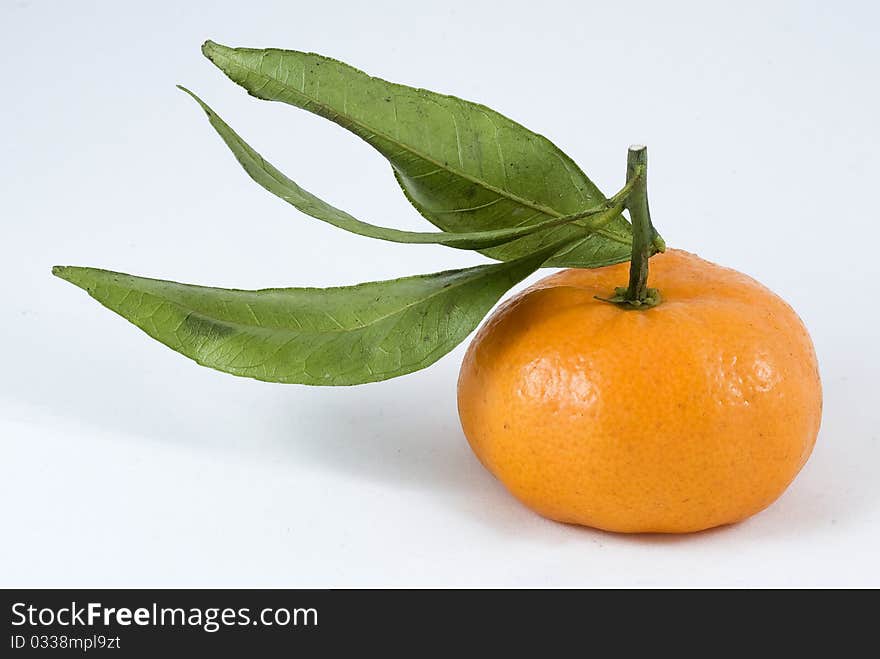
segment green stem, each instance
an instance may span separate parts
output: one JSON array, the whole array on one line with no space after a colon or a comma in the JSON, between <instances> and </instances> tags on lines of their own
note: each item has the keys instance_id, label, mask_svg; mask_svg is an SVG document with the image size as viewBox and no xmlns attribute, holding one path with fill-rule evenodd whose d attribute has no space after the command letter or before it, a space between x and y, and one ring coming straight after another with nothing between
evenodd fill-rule
<instances>
[{"instance_id":1,"label":"green stem","mask_svg":"<svg viewBox=\"0 0 880 659\"><path fill-rule=\"evenodd\" d=\"M665 250L665 243L653 227L648 206L646 177L647 171L647 147L639 145L629 147L627 162L627 185L631 188L625 203L631 219L633 231L632 251L628 286L615 289L615 295L610 298L597 298L625 309L645 309L653 307L661 302L661 296L657 289L648 288L649 259L654 253Z\"/></svg>"},{"instance_id":2,"label":"green stem","mask_svg":"<svg viewBox=\"0 0 880 659\"><path fill-rule=\"evenodd\" d=\"M644 146L631 146L628 152L626 181L637 181L626 202L633 228L632 254L628 286L626 296L628 301L641 301L645 299L647 290L648 262L651 255L652 230L648 205L646 184L647 150Z\"/></svg>"}]
</instances>

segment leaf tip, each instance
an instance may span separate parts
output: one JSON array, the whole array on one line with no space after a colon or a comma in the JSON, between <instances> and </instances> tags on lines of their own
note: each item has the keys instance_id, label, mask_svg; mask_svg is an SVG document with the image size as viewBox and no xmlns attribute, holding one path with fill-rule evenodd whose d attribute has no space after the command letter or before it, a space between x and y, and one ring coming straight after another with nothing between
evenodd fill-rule
<instances>
[{"instance_id":1,"label":"leaf tip","mask_svg":"<svg viewBox=\"0 0 880 659\"><path fill-rule=\"evenodd\" d=\"M184 86L180 84L175 84L176 88L185 93L194 99L198 101L199 100L195 93L190 90Z\"/></svg>"},{"instance_id":2,"label":"leaf tip","mask_svg":"<svg viewBox=\"0 0 880 659\"><path fill-rule=\"evenodd\" d=\"M201 51L204 56L213 62L213 55L222 50L228 48L209 39L202 44Z\"/></svg>"},{"instance_id":3,"label":"leaf tip","mask_svg":"<svg viewBox=\"0 0 880 659\"><path fill-rule=\"evenodd\" d=\"M205 112L206 112L210 118L213 114L212 110L207 105L200 97L190 90L182 85L178 84L177 83L176 87L183 92L189 96L198 103Z\"/></svg>"},{"instance_id":4,"label":"leaf tip","mask_svg":"<svg viewBox=\"0 0 880 659\"><path fill-rule=\"evenodd\" d=\"M69 282L75 285L79 286L76 280L77 271L81 270L80 268L69 266L54 265L51 271L54 276Z\"/></svg>"}]
</instances>

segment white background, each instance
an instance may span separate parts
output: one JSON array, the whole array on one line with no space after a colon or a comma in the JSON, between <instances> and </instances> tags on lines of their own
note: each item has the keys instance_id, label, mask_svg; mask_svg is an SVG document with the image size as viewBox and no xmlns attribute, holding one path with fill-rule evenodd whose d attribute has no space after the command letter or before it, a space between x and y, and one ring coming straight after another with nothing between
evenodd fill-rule
<instances>
[{"instance_id":1,"label":"white background","mask_svg":"<svg viewBox=\"0 0 880 659\"><path fill-rule=\"evenodd\" d=\"M880 442L877 217L879 12L874 2L441 2L57 2L1 0L2 74L0 81L2 268L0 424L0 585L181 586L880 586ZM821 363L826 409L817 448L805 470L777 504L744 524L691 536L627 537L547 522L516 503L473 457L458 426L454 386L463 346L428 370L401 379L357 388L324 389L264 384L203 369L159 344L48 272L54 263L88 265L195 283L244 287L345 284L474 264L482 257L440 247L385 244L344 233L298 213L248 181L193 102L173 87L178 81L197 91L256 147L306 188L367 221L413 229L427 228L399 192L383 159L343 129L295 108L252 100L201 57L198 47L206 37L232 45L288 47L331 55L385 78L479 100L551 137L608 193L622 185L627 145L649 144L651 211L668 243L755 276L793 303L811 331Z\"/></svg>"}]
</instances>

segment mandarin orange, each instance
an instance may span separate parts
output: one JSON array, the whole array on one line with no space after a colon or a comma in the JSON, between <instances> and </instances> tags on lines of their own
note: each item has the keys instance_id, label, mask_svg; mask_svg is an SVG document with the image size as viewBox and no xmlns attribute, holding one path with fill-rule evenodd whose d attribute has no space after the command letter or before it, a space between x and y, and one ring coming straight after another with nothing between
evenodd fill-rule
<instances>
[{"instance_id":1,"label":"mandarin orange","mask_svg":"<svg viewBox=\"0 0 880 659\"><path fill-rule=\"evenodd\" d=\"M650 310L626 311L595 298L610 295L627 277L627 265L561 271L540 281L500 306L477 334L465 356L458 384L459 413L465 434L478 459L523 503L550 519L621 532L692 532L742 520L770 505L784 491L808 459L816 439L821 417L821 387L813 344L801 320L783 300L750 277L677 249L651 257L650 285L660 290L663 302Z\"/></svg>"}]
</instances>

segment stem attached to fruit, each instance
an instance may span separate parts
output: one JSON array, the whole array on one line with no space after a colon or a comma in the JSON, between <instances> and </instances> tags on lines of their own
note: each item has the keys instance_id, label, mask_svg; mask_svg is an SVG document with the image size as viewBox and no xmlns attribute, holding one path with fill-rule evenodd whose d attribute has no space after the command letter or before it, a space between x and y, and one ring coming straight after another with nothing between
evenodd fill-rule
<instances>
[{"instance_id":1,"label":"stem attached to fruit","mask_svg":"<svg viewBox=\"0 0 880 659\"><path fill-rule=\"evenodd\" d=\"M610 298L596 298L616 305L624 309L648 309L661 303L661 296L657 289L647 287L649 258L655 253L665 251L665 243L654 228L652 224L648 205L646 179L647 167L647 147L639 145L629 147L627 163L627 183L633 185L626 199L626 207L629 212L633 230L632 252L628 287L616 287L614 296Z\"/></svg>"}]
</instances>

